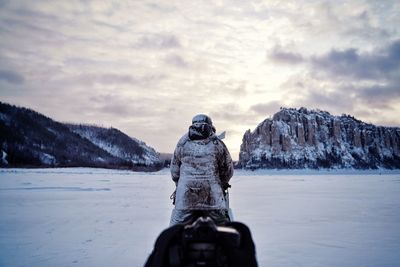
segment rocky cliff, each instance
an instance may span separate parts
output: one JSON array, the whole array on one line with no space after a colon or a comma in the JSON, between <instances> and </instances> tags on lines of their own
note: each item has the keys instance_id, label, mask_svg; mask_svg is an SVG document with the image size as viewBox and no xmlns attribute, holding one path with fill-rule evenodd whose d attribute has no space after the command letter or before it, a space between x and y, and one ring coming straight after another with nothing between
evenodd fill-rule
<instances>
[{"instance_id":1,"label":"rocky cliff","mask_svg":"<svg viewBox=\"0 0 400 267\"><path fill-rule=\"evenodd\" d=\"M244 134L239 156L238 167L253 169L262 168L357 168L361 169L390 168L400 168L400 127L383 127L365 123L349 115L335 116L327 112L318 110L309 110L305 108L296 109L288 108L282 108L270 119L266 119L258 125L254 131L249 130Z\"/></svg>"}]
</instances>

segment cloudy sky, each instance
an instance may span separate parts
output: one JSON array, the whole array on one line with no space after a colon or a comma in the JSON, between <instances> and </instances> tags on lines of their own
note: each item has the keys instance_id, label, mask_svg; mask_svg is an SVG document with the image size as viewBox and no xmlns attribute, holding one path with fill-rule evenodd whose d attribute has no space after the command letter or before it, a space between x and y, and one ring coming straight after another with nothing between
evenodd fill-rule
<instances>
[{"instance_id":1,"label":"cloudy sky","mask_svg":"<svg viewBox=\"0 0 400 267\"><path fill-rule=\"evenodd\" d=\"M171 152L182 134L186 131L193 116L198 113L205 113L211 116L218 131L227 130L226 143L233 157L237 159L243 133L278 111L280 107L303 107L325 110L335 115L350 114L364 121L381 125L400 126L400 1L248 1L244 0L232 1L205 0L181 1L141 0L133 1L36 1L0 0L0 101L34 109L58 121L89 123L115 127L145 142L161 152Z\"/></svg>"}]
</instances>

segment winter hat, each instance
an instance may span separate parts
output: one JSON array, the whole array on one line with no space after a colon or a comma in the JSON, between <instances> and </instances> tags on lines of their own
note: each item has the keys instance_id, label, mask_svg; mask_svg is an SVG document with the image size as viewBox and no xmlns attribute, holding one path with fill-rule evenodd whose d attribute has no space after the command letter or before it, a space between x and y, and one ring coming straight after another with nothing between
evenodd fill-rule
<instances>
[{"instance_id":1,"label":"winter hat","mask_svg":"<svg viewBox=\"0 0 400 267\"><path fill-rule=\"evenodd\" d=\"M205 123L211 126L212 126L212 121L210 117L204 114L199 114L195 116L194 116L192 120L192 124L199 123Z\"/></svg>"},{"instance_id":2,"label":"winter hat","mask_svg":"<svg viewBox=\"0 0 400 267\"><path fill-rule=\"evenodd\" d=\"M206 115L202 114L197 114L199 115L194 116L192 120L192 124L189 128L189 138L192 140L201 140L207 138L215 132L215 128L212 125L212 121L210 117Z\"/></svg>"}]
</instances>

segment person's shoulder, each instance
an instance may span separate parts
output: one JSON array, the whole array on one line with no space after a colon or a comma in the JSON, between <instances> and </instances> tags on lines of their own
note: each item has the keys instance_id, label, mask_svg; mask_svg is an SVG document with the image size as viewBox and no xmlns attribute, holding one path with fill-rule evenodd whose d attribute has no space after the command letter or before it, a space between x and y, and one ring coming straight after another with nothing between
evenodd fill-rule
<instances>
[{"instance_id":1,"label":"person's shoulder","mask_svg":"<svg viewBox=\"0 0 400 267\"><path fill-rule=\"evenodd\" d=\"M226 147L225 143L221 140L223 139L220 139L217 135L213 134L210 138L211 141L216 145L220 147L225 149Z\"/></svg>"},{"instance_id":2,"label":"person's shoulder","mask_svg":"<svg viewBox=\"0 0 400 267\"><path fill-rule=\"evenodd\" d=\"M186 145L184 144L186 143L190 140L189 137L187 133L185 133L180 139L178 142L177 147L182 146Z\"/></svg>"}]
</instances>

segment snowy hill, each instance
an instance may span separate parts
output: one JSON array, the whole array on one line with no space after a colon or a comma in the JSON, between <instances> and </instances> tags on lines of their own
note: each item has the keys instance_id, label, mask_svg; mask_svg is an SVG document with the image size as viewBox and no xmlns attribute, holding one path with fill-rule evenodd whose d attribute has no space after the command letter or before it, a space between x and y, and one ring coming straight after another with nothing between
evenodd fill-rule
<instances>
[{"instance_id":1,"label":"snowy hill","mask_svg":"<svg viewBox=\"0 0 400 267\"><path fill-rule=\"evenodd\" d=\"M172 153L160 153L160 158L163 163L164 161L164 166L169 167L170 165L171 160L173 155Z\"/></svg>"},{"instance_id":2,"label":"snowy hill","mask_svg":"<svg viewBox=\"0 0 400 267\"><path fill-rule=\"evenodd\" d=\"M0 166L29 167L68 167L72 166L87 167L126 168L136 170L153 170L159 168L161 164L157 152L140 141L128 136L114 128L107 129L93 126L76 126L59 123L41 114L29 109L14 106L0 102Z\"/></svg>"},{"instance_id":3,"label":"snowy hill","mask_svg":"<svg viewBox=\"0 0 400 267\"><path fill-rule=\"evenodd\" d=\"M135 138L130 137L117 129L113 128L105 128L89 125L83 125L67 124L68 128L73 132L88 140L97 146L114 156L136 164L146 165L150 165L160 162L160 155L152 148L148 146L143 142Z\"/></svg>"},{"instance_id":4,"label":"snowy hill","mask_svg":"<svg viewBox=\"0 0 400 267\"><path fill-rule=\"evenodd\" d=\"M244 136L240 151L238 167L254 169L261 168L351 168L366 169L383 167L388 168L400 168L400 127L383 127L365 123L349 115L335 116L325 111L315 110L283 108L271 118L260 123L254 131L247 130Z\"/></svg>"}]
</instances>

